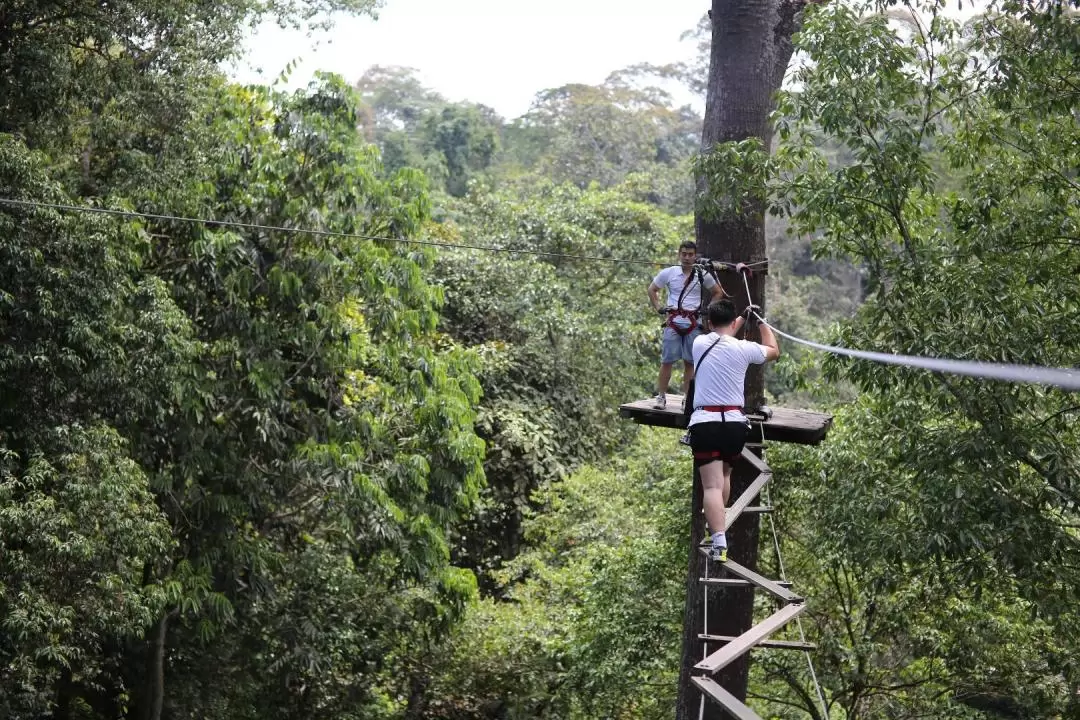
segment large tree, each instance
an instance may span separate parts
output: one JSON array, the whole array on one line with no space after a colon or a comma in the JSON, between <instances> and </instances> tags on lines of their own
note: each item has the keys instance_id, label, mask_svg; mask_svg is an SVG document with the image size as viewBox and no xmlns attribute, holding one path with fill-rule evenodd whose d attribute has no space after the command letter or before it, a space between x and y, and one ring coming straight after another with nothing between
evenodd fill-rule
<instances>
[{"instance_id":1,"label":"large tree","mask_svg":"<svg viewBox=\"0 0 1080 720\"><path fill-rule=\"evenodd\" d=\"M770 117L793 51L792 37L807 0L713 0L711 10L712 36L702 148L704 154L713 153L718 146L742 143L767 150L773 138ZM712 186L703 178L699 189L704 201L697 214L696 231L700 254L729 262L746 262L765 259L765 225L763 192L741 196L730 193L718 200L724 189ZM697 579L704 576L704 559L694 546L705 531L701 502L700 477L695 472L692 528L678 718L688 718L697 711L699 693L689 687L690 670L699 658L697 634L701 632L704 606ZM753 590L733 588L720 597L724 610L709 628L712 634L737 635L749 628L753 618ZM729 535L733 559L751 568L757 566L758 522L756 514L742 518ZM745 700L749 663L745 657L722 671L716 679L737 697ZM744 305L751 302L764 307L764 277L758 273L751 278L749 299L740 278L728 277L723 284ZM747 374L746 403L751 408L764 402L764 378L761 368ZM738 467L732 479L732 497L736 497L756 476Z\"/></svg>"}]
</instances>

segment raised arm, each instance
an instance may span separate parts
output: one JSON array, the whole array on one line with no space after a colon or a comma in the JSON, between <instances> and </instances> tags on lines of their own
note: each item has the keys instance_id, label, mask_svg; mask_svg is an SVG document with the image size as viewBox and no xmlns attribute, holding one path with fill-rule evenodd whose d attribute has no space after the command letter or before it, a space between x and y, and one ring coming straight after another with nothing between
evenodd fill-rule
<instances>
[{"instance_id":1,"label":"raised arm","mask_svg":"<svg viewBox=\"0 0 1080 720\"><path fill-rule=\"evenodd\" d=\"M760 344L766 347L765 355L767 361L777 360L780 355L780 351L777 339L769 326L758 322L758 326L761 338Z\"/></svg>"}]
</instances>

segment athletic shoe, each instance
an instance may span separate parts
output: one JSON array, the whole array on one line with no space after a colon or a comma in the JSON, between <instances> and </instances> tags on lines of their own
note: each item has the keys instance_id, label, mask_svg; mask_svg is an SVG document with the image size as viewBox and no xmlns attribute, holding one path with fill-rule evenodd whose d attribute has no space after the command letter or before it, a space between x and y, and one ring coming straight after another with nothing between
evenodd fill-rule
<instances>
[{"instance_id":1,"label":"athletic shoe","mask_svg":"<svg viewBox=\"0 0 1080 720\"><path fill-rule=\"evenodd\" d=\"M654 409L666 409L666 394L661 393L654 397L653 405Z\"/></svg>"},{"instance_id":2,"label":"athletic shoe","mask_svg":"<svg viewBox=\"0 0 1080 720\"><path fill-rule=\"evenodd\" d=\"M728 548L724 546L714 546L709 549L708 558L713 561L723 563L727 562L728 556Z\"/></svg>"}]
</instances>

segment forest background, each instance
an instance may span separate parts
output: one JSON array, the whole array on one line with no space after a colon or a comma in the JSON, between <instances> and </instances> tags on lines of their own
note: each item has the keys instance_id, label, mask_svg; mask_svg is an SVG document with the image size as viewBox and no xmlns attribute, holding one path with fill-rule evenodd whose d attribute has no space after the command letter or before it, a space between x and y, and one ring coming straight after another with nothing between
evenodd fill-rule
<instances>
[{"instance_id":1,"label":"forest background","mask_svg":"<svg viewBox=\"0 0 1080 720\"><path fill-rule=\"evenodd\" d=\"M371 67L355 79L320 74L304 91L231 84L218 68L237 53L252 21L309 22L333 12L371 13L370 0L14 2L0 10L0 691L0 718L110 718L666 718L674 712L687 548L690 464L672 432L643 430L617 418L617 404L652 393L660 328L644 297L654 262L666 262L693 232L693 215L753 193L770 207L768 317L794 334L874 350L1054 366L1075 366L1080 355L1080 63L1076 2L997 2L963 25L942 15L940 3L824 4L806 10L787 88L778 100L773 153L747 142L700 150L701 118L664 91L672 81L704 93L709 26L690 29L699 63L621 68L600 85L546 88L520 119L439 96L403 67ZM763 650L752 665L751 704L772 718L1080 718L1077 402L1068 393L826 359L789 345L767 381L772 404L829 411L836 423L822 448L770 447L776 514L761 554L766 574L793 578L811 603L804 626L827 709L822 709L804 656ZM14 201L152 214L99 214Z\"/></svg>"}]
</instances>

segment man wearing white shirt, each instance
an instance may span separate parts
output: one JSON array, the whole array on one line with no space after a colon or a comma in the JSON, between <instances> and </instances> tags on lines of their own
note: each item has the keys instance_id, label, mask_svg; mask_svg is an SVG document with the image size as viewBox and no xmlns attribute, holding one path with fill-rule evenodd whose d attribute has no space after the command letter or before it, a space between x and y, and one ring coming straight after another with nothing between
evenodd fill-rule
<instances>
[{"instance_id":1,"label":"man wearing white shirt","mask_svg":"<svg viewBox=\"0 0 1080 720\"><path fill-rule=\"evenodd\" d=\"M776 338L768 325L760 324L761 344L735 338L747 318L738 315L733 303L726 298L712 303L707 309L712 332L696 338L693 348L693 361L699 364L695 381L694 406L689 423L690 442L695 462L702 478L704 511L711 533L710 559L722 562L727 561L727 543L725 533L726 504L729 498L732 463L742 452L750 426L743 412L745 375L749 366L778 359L780 352Z\"/></svg>"},{"instance_id":2,"label":"man wearing white shirt","mask_svg":"<svg viewBox=\"0 0 1080 720\"><path fill-rule=\"evenodd\" d=\"M654 310L665 316L657 396L654 401L654 407L663 409L666 405L666 393L671 377L673 364L681 358L685 364L682 387L684 394L694 373L692 350L695 339L700 336L701 330L698 323L702 302L703 287L711 291L711 300L723 297L724 291L711 274L703 272L694 266L697 255L696 243L685 240L679 247L679 265L665 268L657 274L648 288L649 299ZM659 293L662 288L666 291L665 304L661 305Z\"/></svg>"}]
</instances>

